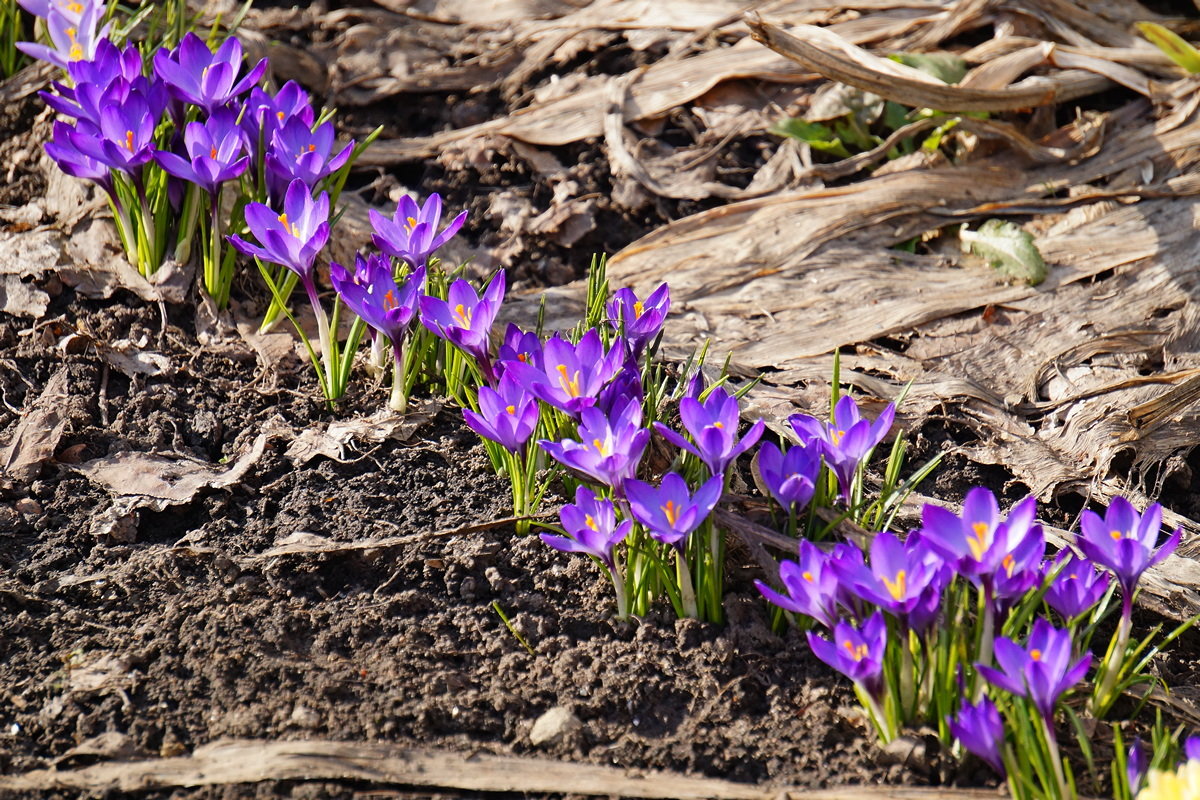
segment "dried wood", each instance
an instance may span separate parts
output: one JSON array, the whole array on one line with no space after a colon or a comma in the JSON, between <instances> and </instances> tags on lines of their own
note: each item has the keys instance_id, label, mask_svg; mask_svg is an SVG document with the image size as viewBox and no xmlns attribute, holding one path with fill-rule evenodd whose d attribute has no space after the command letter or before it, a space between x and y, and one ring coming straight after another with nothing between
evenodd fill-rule
<instances>
[{"instance_id":1,"label":"dried wood","mask_svg":"<svg viewBox=\"0 0 1200 800\"><path fill-rule=\"evenodd\" d=\"M715 779L690 777L670 773L477 753L472 755L383 744L324 741L278 742L228 739L198 748L191 756L137 761L101 763L75 770L38 770L15 776L0 776L0 790L30 792L74 789L92 792L136 792L178 787L215 786L281 780L352 780L374 785L394 785L498 793L524 793L688 800L766 800L784 797L799 800L855 800L864 794L862 786L819 790L760 787ZM995 796L995 792L922 788L871 786L869 793L884 800L979 800Z\"/></svg>"},{"instance_id":2,"label":"dried wood","mask_svg":"<svg viewBox=\"0 0 1200 800\"><path fill-rule=\"evenodd\" d=\"M1065 70L1050 76L1031 76L1002 89L974 89L948 85L919 70L875 55L855 45L828 29L809 25L796 26L789 29L759 19L747 21L755 39L808 69L826 77L910 106L953 111L1003 111L1033 108L1065 102L1102 91L1111 85L1108 79L1101 75L1080 70Z\"/></svg>"}]
</instances>

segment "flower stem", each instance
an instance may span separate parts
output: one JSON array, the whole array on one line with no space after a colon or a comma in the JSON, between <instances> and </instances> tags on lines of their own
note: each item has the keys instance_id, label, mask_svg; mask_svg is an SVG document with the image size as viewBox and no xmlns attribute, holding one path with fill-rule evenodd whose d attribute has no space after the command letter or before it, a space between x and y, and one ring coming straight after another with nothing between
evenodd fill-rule
<instances>
[{"instance_id":1,"label":"flower stem","mask_svg":"<svg viewBox=\"0 0 1200 800\"><path fill-rule=\"evenodd\" d=\"M311 277L302 278L317 322L322 365L318 365L318 369L324 368L328 395L327 400L337 400L340 395L336 388L334 372L334 358L332 348L329 320L320 300L315 283Z\"/></svg>"},{"instance_id":2,"label":"flower stem","mask_svg":"<svg viewBox=\"0 0 1200 800\"><path fill-rule=\"evenodd\" d=\"M985 581L982 591L982 628L978 651L980 664L991 667L993 654L995 617L993 605L992 588L990 582ZM985 682L981 674L976 671L973 702L979 703L984 693Z\"/></svg>"},{"instance_id":3,"label":"flower stem","mask_svg":"<svg viewBox=\"0 0 1200 800\"><path fill-rule=\"evenodd\" d=\"M680 588L681 602L685 617L698 618L698 612L696 598L692 580L685 553L683 548L675 548L677 580Z\"/></svg>"},{"instance_id":4,"label":"flower stem","mask_svg":"<svg viewBox=\"0 0 1200 800\"><path fill-rule=\"evenodd\" d=\"M392 341L394 362L391 391L389 401L390 409L399 413L406 413L408 397L407 398L405 377L406 369L406 350L404 346L404 337ZM383 337L377 335L377 340Z\"/></svg>"},{"instance_id":5,"label":"flower stem","mask_svg":"<svg viewBox=\"0 0 1200 800\"><path fill-rule=\"evenodd\" d=\"M1069 792L1063 769L1062 761L1054 730L1052 716L1043 716L1044 731L1047 745L1047 752L1052 762L1058 787L1058 796L1061 800L1065 800L1072 796Z\"/></svg>"},{"instance_id":6,"label":"flower stem","mask_svg":"<svg viewBox=\"0 0 1200 800\"><path fill-rule=\"evenodd\" d=\"M1122 669L1132 625L1132 599L1129 592L1122 592L1122 616L1103 670L1102 676L1092 700L1092 712L1098 718L1103 717L1115 701L1114 691Z\"/></svg>"}]
</instances>

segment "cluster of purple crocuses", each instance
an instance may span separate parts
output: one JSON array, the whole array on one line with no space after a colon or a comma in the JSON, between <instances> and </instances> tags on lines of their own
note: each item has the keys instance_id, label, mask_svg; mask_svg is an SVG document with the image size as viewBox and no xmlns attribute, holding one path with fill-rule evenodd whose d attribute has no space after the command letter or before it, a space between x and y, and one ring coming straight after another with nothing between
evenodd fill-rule
<instances>
[{"instance_id":1,"label":"cluster of purple crocuses","mask_svg":"<svg viewBox=\"0 0 1200 800\"><path fill-rule=\"evenodd\" d=\"M195 33L187 33L174 49L160 48L146 65L135 44L119 48L106 38L107 28L95 31L95 22L103 13L103 3L21 2L30 12L45 15L53 45L22 44L24 51L66 69L68 80L41 94L53 109L74 121L57 121L46 151L66 173L95 182L109 197L120 236L131 259L145 275L156 270L167 254L168 241L174 238L176 259L187 260L197 235L203 252L205 287L221 307L228 301L233 259L220 256L224 234L241 230L243 213L259 222L265 213L281 220L278 247L303 256L310 243L298 244L309 220L284 207L293 186L302 186L311 200L351 158L353 143L336 148L332 122L319 122L307 93L291 81L272 95L260 87L267 65L265 58L246 70L239 40L229 37L214 51ZM222 186L238 180L238 199L228 215L221 214Z\"/></svg>"},{"instance_id":2,"label":"cluster of purple crocuses","mask_svg":"<svg viewBox=\"0 0 1200 800\"><path fill-rule=\"evenodd\" d=\"M962 665L977 677L955 718L947 720L950 733L1003 775L1004 724L996 704L984 692L984 682L1029 702L1043 720L1052 743L1053 715L1060 696L1084 677L1093 658L1072 636L1076 623L1103 599L1114 579L1122 595L1121 618L1109 660L1100 666L1091 705L1100 716L1106 710L1126 653L1134 593L1144 570L1168 556L1180 541L1180 529L1159 545L1163 510L1156 503L1140 515L1126 499L1115 497L1104 516L1085 510L1075 552L1065 550L1046 560L1046 542L1032 496L1020 501L1004 517L991 491L978 487L968 492L960 515L935 505L925 505L921 527L902 540L887 531L874 536L867 559L856 545L841 543L827 552L804 540L799 545L799 560L782 562L779 577L784 593L760 582L759 590L773 604L813 619L830 631L830 639L811 630L807 636L815 655L853 680L886 739L913 710L930 708L930 699L916 694L939 683L930 666L938 662L933 651L946 628L963 625L963 618L947 619L946 600L964 582L976 588L980 613L974 664ZM1039 596L1064 622L1061 629L1042 616L1034 619L1024 643L994 633L1018 603ZM898 649L901 666L896 684L890 686L885 665ZM914 686L913 640L928 667Z\"/></svg>"}]
</instances>

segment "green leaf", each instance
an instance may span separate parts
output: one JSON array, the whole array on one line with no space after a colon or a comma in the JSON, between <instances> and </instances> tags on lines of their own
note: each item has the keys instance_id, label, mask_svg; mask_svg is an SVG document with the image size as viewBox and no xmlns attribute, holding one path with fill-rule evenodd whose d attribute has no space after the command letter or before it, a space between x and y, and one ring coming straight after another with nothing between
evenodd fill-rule
<instances>
[{"instance_id":1,"label":"green leaf","mask_svg":"<svg viewBox=\"0 0 1200 800\"><path fill-rule=\"evenodd\" d=\"M827 126L818 122L811 122L798 118L792 118L778 123L771 128L771 132L780 135L792 137L808 144L815 150L826 152L841 158L848 158L851 154L832 130Z\"/></svg>"},{"instance_id":2,"label":"green leaf","mask_svg":"<svg viewBox=\"0 0 1200 800\"><path fill-rule=\"evenodd\" d=\"M1177 64L1188 72L1193 74L1200 73L1200 52L1192 45L1170 30L1156 23L1144 22L1137 22L1136 26L1141 34Z\"/></svg>"},{"instance_id":3,"label":"green leaf","mask_svg":"<svg viewBox=\"0 0 1200 800\"><path fill-rule=\"evenodd\" d=\"M993 268L1033 286L1040 283L1046 278L1047 268L1031 234L1013 223L998 219L991 219L984 222L976 232L969 231L965 225L960 229L960 238L965 250L969 247L972 252L990 262Z\"/></svg>"},{"instance_id":4,"label":"green leaf","mask_svg":"<svg viewBox=\"0 0 1200 800\"><path fill-rule=\"evenodd\" d=\"M963 79L968 70L967 62L959 56L952 53L893 53L888 57L894 61L919 70L948 84L956 84Z\"/></svg>"}]
</instances>

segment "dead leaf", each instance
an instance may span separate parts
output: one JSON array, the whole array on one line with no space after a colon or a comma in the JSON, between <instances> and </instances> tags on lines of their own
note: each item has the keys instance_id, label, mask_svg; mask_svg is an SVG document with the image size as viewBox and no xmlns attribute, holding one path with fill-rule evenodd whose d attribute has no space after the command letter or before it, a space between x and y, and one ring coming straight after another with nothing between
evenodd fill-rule
<instances>
[{"instance_id":1,"label":"dead leaf","mask_svg":"<svg viewBox=\"0 0 1200 800\"><path fill-rule=\"evenodd\" d=\"M359 417L331 422L326 429L308 428L301 432L290 444L284 455L295 464L300 465L320 456L339 462L347 461L347 450L356 442L377 444L387 440L407 441L416 430L433 420L441 410L441 404L433 400L413 402L408 412L400 414L384 409L368 417Z\"/></svg>"},{"instance_id":2,"label":"dead leaf","mask_svg":"<svg viewBox=\"0 0 1200 800\"><path fill-rule=\"evenodd\" d=\"M36 477L43 463L52 457L65 430L68 422L65 412L64 404L68 396L68 370L62 366L48 381L40 396L33 401L18 424L8 445L0 453L0 463L7 474L17 481L28 482Z\"/></svg>"},{"instance_id":3,"label":"dead leaf","mask_svg":"<svg viewBox=\"0 0 1200 800\"><path fill-rule=\"evenodd\" d=\"M95 536L130 543L136 539L138 512L143 508L159 511L171 506L189 503L203 490L225 488L237 484L245 474L262 456L269 438L268 433L261 433L231 466L217 465L184 457L132 452L123 452L71 466L114 497L110 507L95 515L90 532Z\"/></svg>"}]
</instances>

